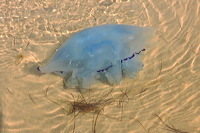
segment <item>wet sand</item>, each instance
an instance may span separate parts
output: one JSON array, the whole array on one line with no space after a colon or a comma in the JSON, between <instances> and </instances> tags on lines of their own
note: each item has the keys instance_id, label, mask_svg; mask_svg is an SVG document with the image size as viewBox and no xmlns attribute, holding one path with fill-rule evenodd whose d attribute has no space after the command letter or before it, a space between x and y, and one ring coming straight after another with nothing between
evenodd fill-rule
<instances>
[{"instance_id":1,"label":"wet sand","mask_svg":"<svg viewBox=\"0 0 200 133\"><path fill-rule=\"evenodd\" d=\"M40 1L36 0L30 1L23 1L19 0L15 1L6 0L0 2L0 63L0 133L89 133L93 132L100 133L166 133L174 132L181 133L196 133L200 132L200 64L200 35L199 31L200 23L200 2L197 0L173 0L169 1L151 0L88 0L64 1L58 0ZM133 25L153 27L156 31L154 39L155 44L147 48L142 59L144 64L144 68L138 72L134 79L124 79L118 86L111 86L100 84L84 90L80 93L77 88L63 88L63 79L56 75L50 74L44 75L37 71L36 67L44 65L48 61L55 51L63 42L77 31L100 24L129 24ZM74 101L79 102L85 100L83 104L98 103L98 101L110 101L105 104L99 104L97 108L83 111L77 109L75 113L73 109Z\"/></svg>"}]
</instances>

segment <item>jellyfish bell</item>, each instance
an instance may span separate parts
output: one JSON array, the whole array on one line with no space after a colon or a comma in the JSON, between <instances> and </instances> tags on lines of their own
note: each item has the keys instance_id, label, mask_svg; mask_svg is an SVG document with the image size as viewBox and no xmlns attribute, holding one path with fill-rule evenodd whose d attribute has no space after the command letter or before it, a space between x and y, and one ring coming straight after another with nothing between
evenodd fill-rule
<instances>
[{"instance_id":1,"label":"jellyfish bell","mask_svg":"<svg viewBox=\"0 0 200 133\"><path fill-rule=\"evenodd\" d=\"M113 25L102 25L84 29L80 31L72 36L56 51L54 55L46 65L37 69L44 73L55 73L61 76L65 79L64 82L67 87L80 87L84 88L96 83L98 81L99 81L113 85L119 84L120 81L125 77L133 78L136 72L140 70L143 66L141 60L138 58L145 49L144 48L148 45L148 41L153 37L154 31L152 28L135 26L129 25L124 25L117 24Z\"/></svg>"}]
</instances>

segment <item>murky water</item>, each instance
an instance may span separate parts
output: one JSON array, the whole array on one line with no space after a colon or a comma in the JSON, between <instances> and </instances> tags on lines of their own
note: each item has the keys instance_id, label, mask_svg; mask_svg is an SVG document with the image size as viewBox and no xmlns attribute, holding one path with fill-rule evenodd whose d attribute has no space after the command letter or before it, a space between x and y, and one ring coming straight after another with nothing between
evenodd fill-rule
<instances>
[{"instance_id":1,"label":"murky water","mask_svg":"<svg viewBox=\"0 0 200 133\"><path fill-rule=\"evenodd\" d=\"M120 133L160 133L181 132L196 133L200 132L200 64L200 1L198 0L89 0L49 0L47 1L35 0L30 1L26 0L1 0L0 5L0 86L0 132L5 133L68 133L72 132L77 133L111 133L115 132ZM37 67L45 64L59 46L74 33L82 29L101 24L129 24L133 25L153 27L156 31L154 39L155 44L147 49L144 54L143 60L144 64L144 68L138 73L134 79L124 79L120 85L114 87L101 85L96 88L89 89L81 94L77 89L67 88L63 88L63 83L62 78L52 74L44 75L37 71ZM83 100L88 104L106 101L106 104L101 104L94 110L80 110L74 113L72 109L73 101L79 101Z\"/></svg>"}]
</instances>

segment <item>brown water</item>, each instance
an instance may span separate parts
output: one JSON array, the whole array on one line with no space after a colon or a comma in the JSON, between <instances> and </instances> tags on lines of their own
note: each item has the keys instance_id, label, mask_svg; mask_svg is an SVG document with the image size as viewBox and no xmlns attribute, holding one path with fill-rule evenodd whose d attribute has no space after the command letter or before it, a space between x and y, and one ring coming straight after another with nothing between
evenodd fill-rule
<instances>
[{"instance_id":1,"label":"brown water","mask_svg":"<svg viewBox=\"0 0 200 133\"><path fill-rule=\"evenodd\" d=\"M161 133L180 132L196 133L200 132L200 38L200 0L90 0L1 0L0 5L0 94L0 133L7 133L91 133L95 131L98 133ZM76 118L69 110L73 100L80 99L80 93L75 89L63 88L62 78L52 74L44 75L40 74L35 67L45 64L58 47L69 37L74 33L82 29L101 24L127 24L153 27L156 31L154 39L156 45L150 46L143 56L144 69L139 72L134 79L124 79L121 84L115 87L113 91L109 92L113 87L102 85L91 90L85 91L83 95L88 103L100 100L113 99L109 104L101 106L98 111L79 113Z\"/></svg>"}]
</instances>

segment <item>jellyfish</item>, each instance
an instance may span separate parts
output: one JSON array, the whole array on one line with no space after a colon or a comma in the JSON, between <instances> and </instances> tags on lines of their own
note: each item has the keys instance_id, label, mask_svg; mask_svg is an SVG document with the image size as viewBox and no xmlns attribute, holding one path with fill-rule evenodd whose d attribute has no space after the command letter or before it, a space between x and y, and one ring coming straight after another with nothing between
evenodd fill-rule
<instances>
[{"instance_id":1,"label":"jellyfish","mask_svg":"<svg viewBox=\"0 0 200 133\"><path fill-rule=\"evenodd\" d=\"M65 43L58 48L53 56L46 65L42 67L38 67L38 70L44 73L54 73L64 78L64 83L66 87L76 87L85 88L90 86L99 82L106 84L113 85L119 84L121 80L125 77L130 78L134 78L135 74L144 66L140 58L140 57L150 43L148 42L152 39L154 32L153 28L149 27L142 27L130 25L116 24L108 24L104 25L101 25L84 29L71 36Z\"/></svg>"}]
</instances>

